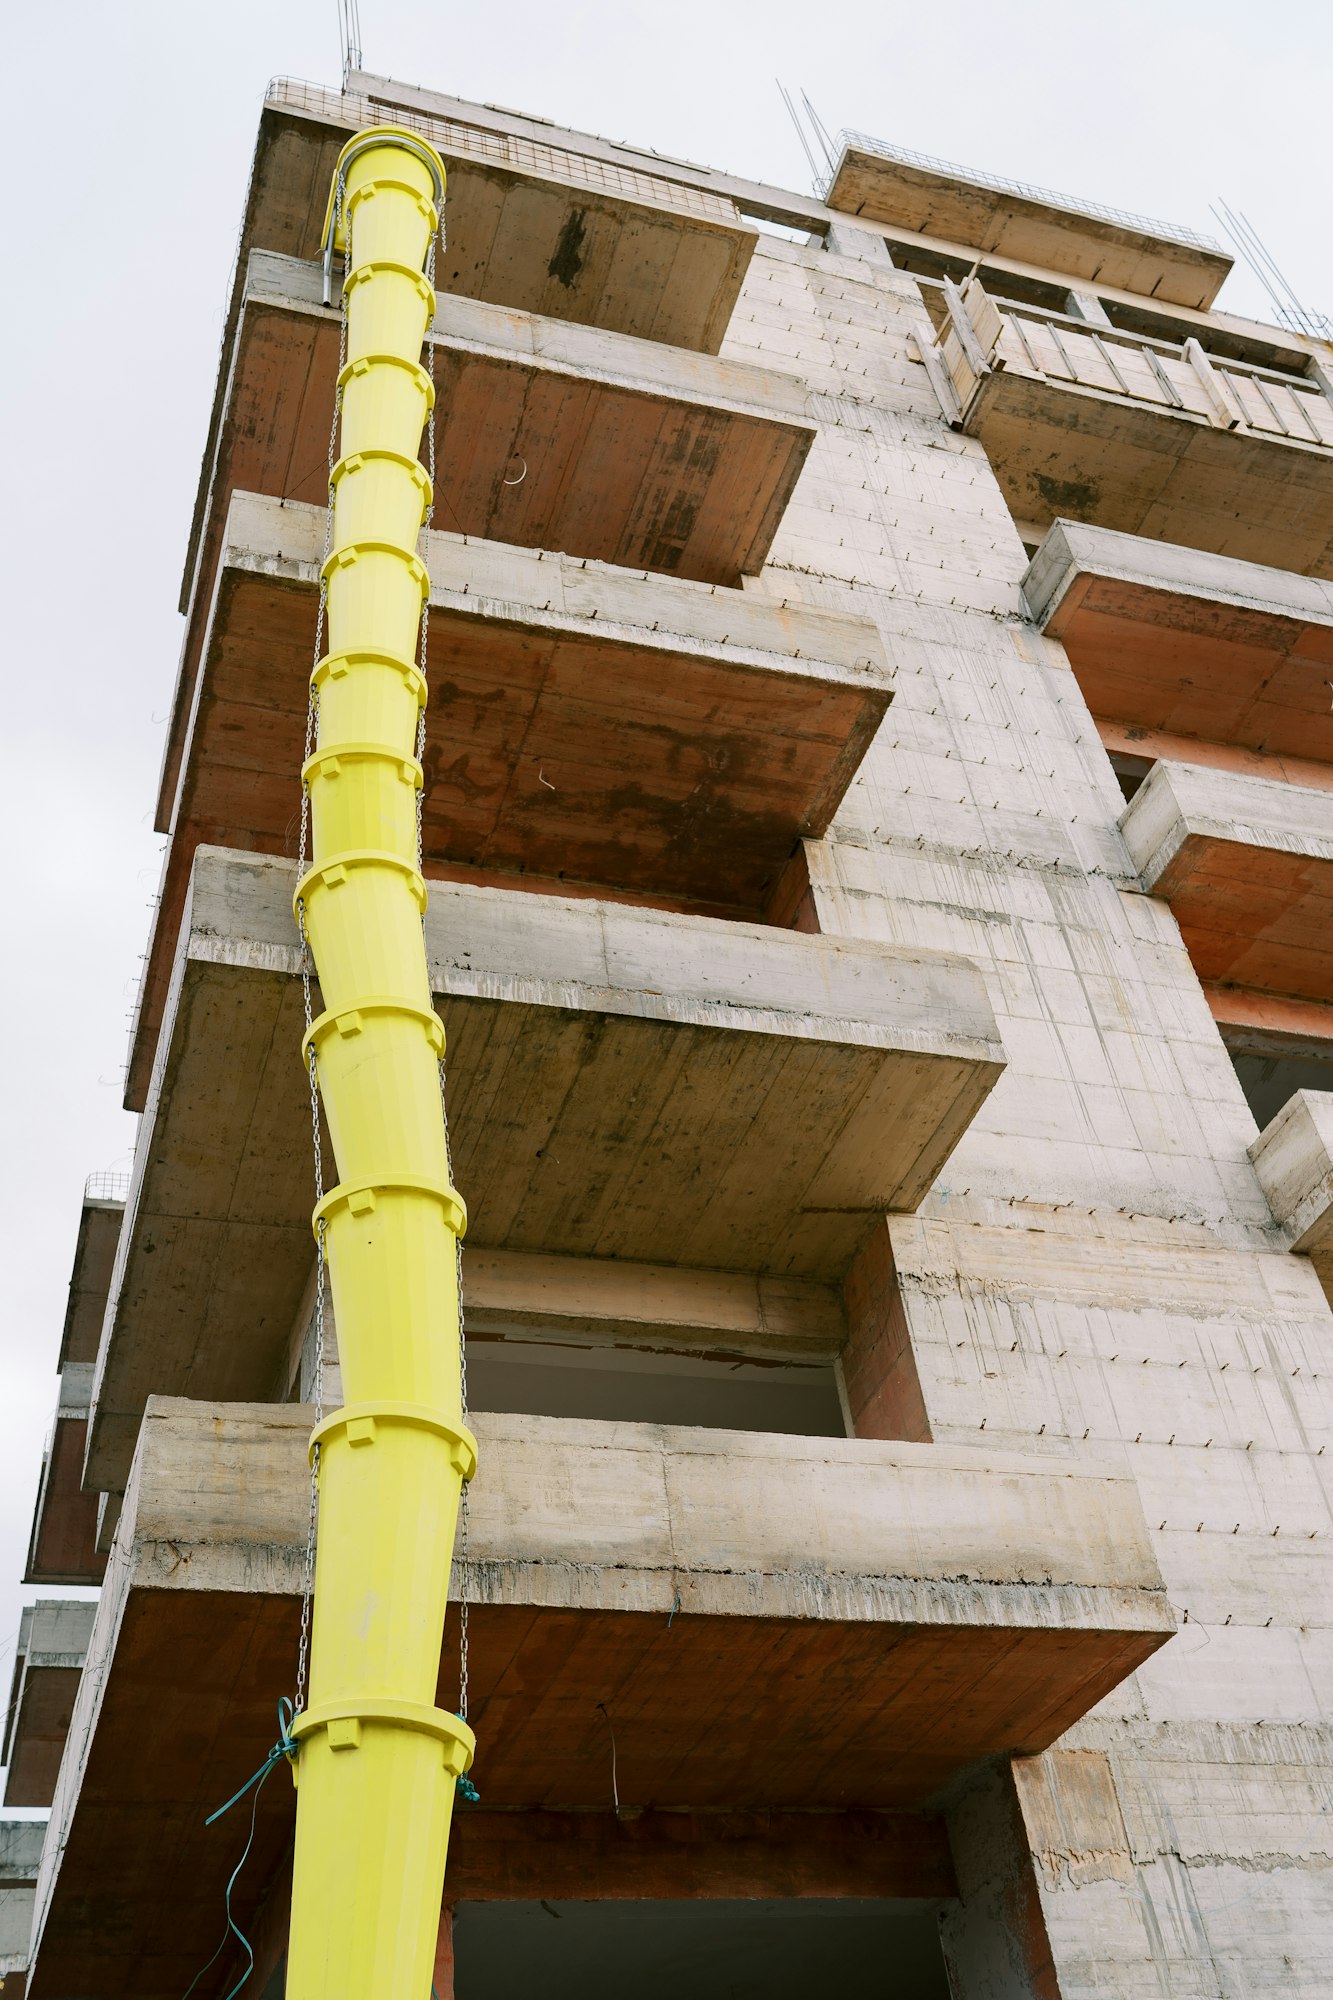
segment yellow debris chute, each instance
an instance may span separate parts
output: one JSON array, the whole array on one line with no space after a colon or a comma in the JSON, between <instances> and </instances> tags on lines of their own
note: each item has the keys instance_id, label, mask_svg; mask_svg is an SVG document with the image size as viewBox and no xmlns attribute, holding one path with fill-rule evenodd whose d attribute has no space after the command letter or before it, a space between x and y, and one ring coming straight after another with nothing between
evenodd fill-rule
<instances>
[{"instance_id":1,"label":"yellow debris chute","mask_svg":"<svg viewBox=\"0 0 1333 2000\"><path fill-rule=\"evenodd\" d=\"M302 775L309 791L313 861L297 886L297 912L318 976L324 1009L307 1034L340 1178L314 1212L328 1260L346 1404L315 1429L320 1504L308 1703L294 1721L298 1801L287 2000L429 2000L454 1786L471 1761L473 1736L463 1721L434 1705L461 1486L476 1464L461 1405L457 1247L466 1213L451 1183L439 1072L444 1030L433 1010L422 926L426 895L418 859L418 721L427 690L415 658L428 579L415 549L431 491L417 454L434 393L419 358L434 299L425 269L445 183L439 155L415 134L384 126L355 136L338 160L325 244L346 250L340 454L332 473L332 543L325 569L329 650L315 668L318 734Z\"/></svg>"}]
</instances>

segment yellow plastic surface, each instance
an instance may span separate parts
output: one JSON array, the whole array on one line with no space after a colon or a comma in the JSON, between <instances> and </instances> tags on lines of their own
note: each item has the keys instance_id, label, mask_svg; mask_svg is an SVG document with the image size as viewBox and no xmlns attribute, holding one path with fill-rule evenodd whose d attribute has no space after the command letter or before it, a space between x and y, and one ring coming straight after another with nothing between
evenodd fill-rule
<instances>
[{"instance_id":1,"label":"yellow plastic surface","mask_svg":"<svg viewBox=\"0 0 1333 2000\"><path fill-rule=\"evenodd\" d=\"M416 455L433 391L418 357L434 297L422 271L435 219L433 158L422 140L384 128L344 148L351 268L346 278L348 341L332 553L326 566L329 653L311 676L318 700L317 748L303 769L311 800L312 863L296 892L326 1008L308 1035L340 1177L314 1216L326 1246L347 1405L318 1428L319 1523L308 1708L296 1719L298 1804L286 2000L428 2000L455 1783L472 1758L472 1732L434 1704L461 1483L475 1466L475 1444L462 1426L456 1246L467 1216L450 1180L437 1076L444 1032L433 1010L421 925L426 893L417 865L417 723L427 692L415 660L428 577L414 550L430 489Z\"/></svg>"}]
</instances>

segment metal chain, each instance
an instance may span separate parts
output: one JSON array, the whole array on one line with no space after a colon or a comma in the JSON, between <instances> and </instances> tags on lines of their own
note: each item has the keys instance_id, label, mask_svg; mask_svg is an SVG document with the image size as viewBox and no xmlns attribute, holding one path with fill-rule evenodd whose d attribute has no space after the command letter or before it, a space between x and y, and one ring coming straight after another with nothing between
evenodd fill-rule
<instances>
[{"instance_id":1,"label":"metal chain","mask_svg":"<svg viewBox=\"0 0 1333 2000\"><path fill-rule=\"evenodd\" d=\"M333 479L343 398L342 379L347 349L347 308L345 285L341 304L338 378L329 436L326 519L312 665L317 668L322 657L328 590L325 570L332 546L334 488ZM304 1556L301 1619L294 1707L297 1714L303 1711L308 1674L317 1531L320 1446L312 1449L306 1547ZM313 1393L316 1429L324 1416L324 1376L327 1281L326 1226L321 1216L316 1232ZM317 1059L313 1042L307 1042L307 1055L316 1207L323 1201L324 1181ZM312 989L313 961L306 927L304 896L299 896L296 908L301 943L304 1025L308 1037L313 1021ZM309 779L302 776L298 881L303 881L307 866L310 819ZM345 234L345 272L351 269L351 217L345 210L345 180L340 174L335 191L334 232L342 223ZM312 671L304 753L307 763L317 744L319 697Z\"/></svg>"},{"instance_id":2,"label":"metal chain","mask_svg":"<svg viewBox=\"0 0 1333 2000\"><path fill-rule=\"evenodd\" d=\"M464 1483L461 1494L458 1536L460 1646L460 1679L459 1716L466 1721L469 1690L469 1577L468 1570L469 1500L468 1484ZM461 1239L456 1239L457 1295L461 1413L465 1425L468 1418L467 1358L463 1296L463 1253ZM428 547L426 540L433 522L436 469L436 425L433 399L426 425L427 465L431 493L423 523L423 557ZM430 240L425 273L434 298L437 242L441 256L447 252L445 205L441 201L437 234ZM454 1175L447 1109L445 1063L442 1058L437 1066L448 1178L453 1186ZM424 682L427 671L429 616L429 591L423 602L420 632L420 667ZM417 806L418 866L420 870L424 860L423 840L424 783ZM424 764L426 737L426 711L423 705L418 722L417 761ZM435 315L432 303L428 332ZM434 385L433 364L429 372Z\"/></svg>"}]
</instances>

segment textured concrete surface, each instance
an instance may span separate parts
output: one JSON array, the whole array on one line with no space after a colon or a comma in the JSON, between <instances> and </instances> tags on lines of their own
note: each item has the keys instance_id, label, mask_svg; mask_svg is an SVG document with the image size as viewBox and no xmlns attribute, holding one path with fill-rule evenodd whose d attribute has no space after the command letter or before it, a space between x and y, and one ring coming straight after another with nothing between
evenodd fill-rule
<instances>
[{"instance_id":1,"label":"textured concrete surface","mask_svg":"<svg viewBox=\"0 0 1333 2000\"><path fill-rule=\"evenodd\" d=\"M475 1414L481 1466L472 1488L468 1566L472 1668L471 1719L485 1745L486 1804L492 1809L596 1812L608 1799L602 1702L615 1720L619 1801L626 1810L917 1809L953 1775L995 1752L1039 1748L1166 1641L1175 1626L1131 1480L1095 1465L976 1450ZM101 1951L100 1993L163 1994L195 1941L206 1949L228 1852L201 1825L208 1806L259 1761L271 1722L272 1664L290 1649L298 1619L308 1498L308 1408L153 1400L146 1415L52 1816L37 1904L45 1934L33 1994L69 1994L90 1951ZM255 1881L276 1864L291 1816L290 1786L266 1800ZM439 1699L453 1703L453 1630L446 1634ZM154 1888L173 1902L172 1926L157 1926Z\"/></svg>"}]
</instances>

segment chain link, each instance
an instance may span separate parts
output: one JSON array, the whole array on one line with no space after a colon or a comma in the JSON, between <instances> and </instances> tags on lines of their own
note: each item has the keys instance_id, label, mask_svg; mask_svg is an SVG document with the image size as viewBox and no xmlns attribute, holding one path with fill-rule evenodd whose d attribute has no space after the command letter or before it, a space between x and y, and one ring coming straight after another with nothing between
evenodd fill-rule
<instances>
[{"instance_id":1,"label":"chain link","mask_svg":"<svg viewBox=\"0 0 1333 2000\"><path fill-rule=\"evenodd\" d=\"M345 286L341 303L338 377L329 436L326 517L304 753L307 762L314 752L318 737L319 694L313 675L322 658L328 591L325 570L332 546L335 465L343 395L342 378L347 353L347 307ZM308 1676L317 1531L320 1446L315 1444L311 1457L307 1535L303 1569L302 1602L294 1708L298 1715L303 1710ZM314 1311L313 1397L316 1428L323 1420L327 1268L325 1222L322 1216L317 1224ZM306 1042L316 1206L323 1201L324 1180L317 1058L313 1042ZM313 1021L312 980L314 969L305 919L304 896L299 896L296 905L302 952L303 1023L308 1037ZM309 779L302 775L298 880L303 882L307 867L310 827ZM345 240L345 272L351 268L351 217L346 213L345 179L340 175L336 186L334 230L343 225Z\"/></svg>"},{"instance_id":2,"label":"chain link","mask_svg":"<svg viewBox=\"0 0 1333 2000\"><path fill-rule=\"evenodd\" d=\"M466 1482L461 1492L457 1556L459 1578L460 1678L459 1716L466 1721L469 1689L469 1575L468 1570L469 1494ZM469 1415L465 1321L463 1297L463 1252L461 1239L456 1239L457 1298L461 1413L465 1425ZM433 399L426 426L427 464L431 495L423 523L423 558L428 562L426 537L432 527L436 470L436 425ZM447 1171L451 1186L454 1178L446 1093L446 1065L442 1058L437 1065ZM441 256L447 251L445 205L441 203L437 236L432 236L425 271L434 298L437 242ZM420 632L420 668L424 682L427 673L429 612L429 593L423 604ZM417 798L418 869L423 865L424 785ZM426 737L426 713L424 705L418 721L417 758L424 765ZM433 350L428 348L432 365L429 372L434 386ZM428 333L435 314L432 304Z\"/></svg>"}]
</instances>

